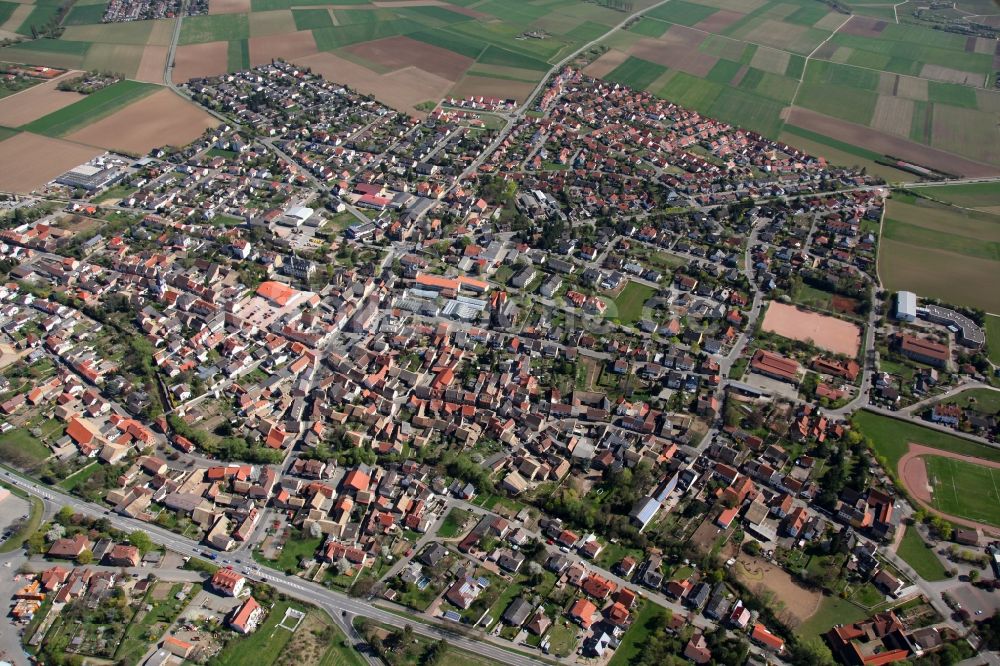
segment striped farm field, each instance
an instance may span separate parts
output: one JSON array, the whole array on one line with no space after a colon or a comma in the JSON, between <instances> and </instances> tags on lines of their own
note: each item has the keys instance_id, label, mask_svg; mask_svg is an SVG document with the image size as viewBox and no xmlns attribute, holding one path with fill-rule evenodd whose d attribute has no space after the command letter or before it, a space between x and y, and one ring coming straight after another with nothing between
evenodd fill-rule
<instances>
[{"instance_id":1,"label":"striped farm field","mask_svg":"<svg viewBox=\"0 0 1000 666\"><path fill-rule=\"evenodd\" d=\"M908 290L956 304L978 307L990 312L1000 312L1000 215L965 209L917 198L896 192L887 204L879 255L879 274L886 287L892 290ZM969 289L969 284L979 285L983 288Z\"/></svg>"},{"instance_id":2,"label":"striped farm field","mask_svg":"<svg viewBox=\"0 0 1000 666\"><path fill-rule=\"evenodd\" d=\"M162 88L158 85L125 80L87 96L75 103L53 112L29 123L21 128L26 131L54 137L63 136L112 114L133 102Z\"/></svg>"}]
</instances>

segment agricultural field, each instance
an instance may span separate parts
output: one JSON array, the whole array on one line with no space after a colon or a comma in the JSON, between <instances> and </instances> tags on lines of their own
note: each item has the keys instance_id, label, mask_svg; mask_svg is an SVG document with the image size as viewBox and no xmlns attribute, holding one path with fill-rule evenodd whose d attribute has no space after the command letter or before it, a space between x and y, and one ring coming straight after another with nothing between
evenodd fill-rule
<instances>
[{"instance_id":1,"label":"agricultural field","mask_svg":"<svg viewBox=\"0 0 1000 666\"><path fill-rule=\"evenodd\" d=\"M195 139L206 129L216 126L218 121L200 108L167 89L160 88L153 93L66 136L68 140L130 154L142 155L157 147L168 145L179 147L186 145Z\"/></svg>"},{"instance_id":2,"label":"agricultural field","mask_svg":"<svg viewBox=\"0 0 1000 666\"><path fill-rule=\"evenodd\" d=\"M20 132L6 138L2 136L7 132L0 132L0 164L18 164L18 169L0 169L0 189L20 193L30 193L70 169L83 163L104 152L104 150L27 132Z\"/></svg>"},{"instance_id":3,"label":"agricultural field","mask_svg":"<svg viewBox=\"0 0 1000 666\"><path fill-rule=\"evenodd\" d=\"M903 289L960 305L970 305L992 312L1000 312L1000 293L994 281L992 288L970 290L968 284L979 284L989 287L989 281L1000 275L1000 215L940 204L907 194L897 193L888 201L879 252L879 274L885 286L893 291ZM947 187L934 188L938 197L947 196Z\"/></svg>"},{"instance_id":4,"label":"agricultural field","mask_svg":"<svg viewBox=\"0 0 1000 666\"><path fill-rule=\"evenodd\" d=\"M464 2L374 3L363 0L331 3L314 0L213 0L208 15L183 17L173 77L179 82L245 68L280 57L317 68L330 78L376 96L392 106L419 115L427 114L416 106L450 96L484 95L525 100L548 70L561 59L587 42L600 38L623 19L623 13L585 0L534 0L514 5L500 0L487 0L470 9ZM67 29L58 39L34 39L6 49L4 60L79 69L115 69L130 78L153 82L161 80L175 20L101 24L103 3L84 0L75 4L63 22ZM0 23L6 29L25 33L28 18L38 23L57 3L41 5L37 12L29 6L0 3ZM654 4L654 0L638 0L635 9Z\"/></svg>"},{"instance_id":5,"label":"agricultural field","mask_svg":"<svg viewBox=\"0 0 1000 666\"><path fill-rule=\"evenodd\" d=\"M1000 154L984 136L998 138L996 115L1000 110L1000 94L988 87L994 57L988 42L912 24L897 24L893 8L857 6L858 15L846 16L812 0L749 0L721 3L717 0L676 0L654 7L626 31L608 32L623 20L623 13L586 0L531 0L514 4L501 0L389 3L352 0L332 4L315 0L213 0L208 15L183 18L174 71L176 82L240 69L279 57L295 61L414 115L426 115L420 105L453 96L485 95L525 101L549 68L583 45L602 37L609 50L588 67L588 73L645 89L709 115L816 152L836 163L862 166L890 181L913 180L913 176L875 162L891 155L953 174L972 176L1000 174ZM66 30L58 39L32 39L5 49L3 60L78 69L109 68L141 81L160 82L175 19L100 24L100 2L76 2L63 21ZM0 27L12 33L30 34L30 25L46 20L56 4L0 4ZM636 12L655 4L654 0L634 2ZM839 146L860 147L865 157ZM827 138L819 145L810 134Z\"/></svg>"},{"instance_id":6,"label":"agricultural field","mask_svg":"<svg viewBox=\"0 0 1000 666\"><path fill-rule=\"evenodd\" d=\"M924 197L961 207L977 209L986 212L1000 213L1000 183L992 182L982 183L958 184L943 186L932 186L916 188L912 188L912 191Z\"/></svg>"},{"instance_id":7,"label":"agricultural field","mask_svg":"<svg viewBox=\"0 0 1000 666\"><path fill-rule=\"evenodd\" d=\"M890 21L862 15L848 16L807 0L766 0L721 4L713 0L673 0L650 11L627 31L607 37L603 42L610 49L586 69L589 74L636 86L716 118L780 139L839 164L861 166L891 181L914 180L914 176L875 161L907 160L951 174L974 176L1000 174L1000 155L992 148L1000 138L996 125L1000 94L989 87L994 44L917 25L897 25L890 5ZM810 134L827 138L818 143Z\"/></svg>"},{"instance_id":8,"label":"agricultural field","mask_svg":"<svg viewBox=\"0 0 1000 666\"><path fill-rule=\"evenodd\" d=\"M990 359L995 365L1000 365L1000 316L992 314L986 316L987 353Z\"/></svg>"},{"instance_id":9,"label":"agricultural field","mask_svg":"<svg viewBox=\"0 0 1000 666\"><path fill-rule=\"evenodd\" d=\"M85 97L74 103L35 120L21 127L23 130L54 137L63 136L113 114L145 96L152 94L159 88L153 85L132 81L122 81Z\"/></svg>"}]
</instances>

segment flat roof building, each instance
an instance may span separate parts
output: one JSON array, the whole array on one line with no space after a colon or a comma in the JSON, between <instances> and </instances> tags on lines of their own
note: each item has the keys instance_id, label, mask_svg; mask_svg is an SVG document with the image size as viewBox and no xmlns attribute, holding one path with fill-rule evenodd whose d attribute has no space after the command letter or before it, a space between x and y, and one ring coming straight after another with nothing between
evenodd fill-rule
<instances>
[{"instance_id":1,"label":"flat roof building","mask_svg":"<svg viewBox=\"0 0 1000 666\"><path fill-rule=\"evenodd\" d=\"M896 311L895 315L898 320L910 322L915 321L917 317L917 297L913 292L905 291L899 291L897 295Z\"/></svg>"}]
</instances>

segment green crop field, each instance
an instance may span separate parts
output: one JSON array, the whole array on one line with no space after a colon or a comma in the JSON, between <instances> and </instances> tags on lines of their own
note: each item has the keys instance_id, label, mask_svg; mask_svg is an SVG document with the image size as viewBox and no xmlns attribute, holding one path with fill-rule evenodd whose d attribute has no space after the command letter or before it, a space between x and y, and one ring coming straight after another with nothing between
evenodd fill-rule
<instances>
[{"instance_id":1,"label":"green crop field","mask_svg":"<svg viewBox=\"0 0 1000 666\"><path fill-rule=\"evenodd\" d=\"M323 28L333 27L333 20L328 10L324 8L322 9L294 9L292 12L297 30L309 30Z\"/></svg>"},{"instance_id":2,"label":"green crop field","mask_svg":"<svg viewBox=\"0 0 1000 666\"><path fill-rule=\"evenodd\" d=\"M989 358L995 364L1000 365L1000 315L989 314L986 318L987 349Z\"/></svg>"},{"instance_id":3,"label":"green crop field","mask_svg":"<svg viewBox=\"0 0 1000 666\"><path fill-rule=\"evenodd\" d=\"M669 27L669 24L646 16L629 28L629 31L646 37L657 38L663 35Z\"/></svg>"},{"instance_id":4,"label":"green crop field","mask_svg":"<svg viewBox=\"0 0 1000 666\"><path fill-rule=\"evenodd\" d=\"M1000 311L1000 215L941 204L896 192L887 204L879 255L879 275L888 288L894 290L905 289L960 305L971 305L992 312ZM978 284L990 287L983 289L969 289L968 284Z\"/></svg>"},{"instance_id":5,"label":"green crop field","mask_svg":"<svg viewBox=\"0 0 1000 666\"><path fill-rule=\"evenodd\" d=\"M898 461L908 451L908 445L912 443L968 456L977 457L1000 463L1000 450L943 432L900 420L866 411L860 411L853 416L853 423L860 428L861 432L873 440L875 451L879 456L885 458L890 471L895 473Z\"/></svg>"},{"instance_id":6,"label":"green crop field","mask_svg":"<svg viewBox=\"0 0 1000 666\"><path fill-rule=\"evenodd\" d=\"M10 18L14 11L19 5L12 2L0 1L0 24L5 22Z\"/></svg>"},{"instance_id":7,"label":"green crop field","mask_svg":"<svg viewBox=\"0 0 1000 666\"><path fill-rule=\"evenodd\" d=\"M437 29L413 32L407 36L412 39L423 42L475 59L484 51L486 45L472 38Z\"/></svg>"},{"instance_id":8,"label":"green crop field","mask_svg":"<svg viewBox=\"0 0 1000 666\"><path fill-rule=\"evenodd\" d=\"M228 69L232 71L248 69L250 66L249 47L249 43L247 39L229 41L227 55L228 65Z\"/></svg>"},{"instance_id":9,"label":"green crop field","mask_svg":"<svg viewBox=\"0 0 1000 666\"><path fill-rule=\"evenodd\" d=\"M76 4L71 9L63 23L68 26L75 25L100 24L102 20L105 10L105 4L83 5Z\"/></svg>"},{"instance_id":10,"label":"green crop field","mask_svg":"<svg viewBox=\"0 0 1000 666\"><path fill-rule=\"evenodd\" d=\"M717 8L689 2L682 0L672 0L648 12L645 16L687 26L693 26L717 12Z\"/></svg>"},{"instance_id":11,"label":"green crop field","mask_svg":"<svg viewBox=\"0 0 1000 666\"><path fill-rule=\"evenodd\" d=\"M268 11L286 9L293 7L316 6L330 5L329 0L251 0L251 11L256 12ZM368 0L336 0L335 5L369 5Z\"/></svg>"},{"instance_id":12,"label":"green crop field","mask_svg":"<svg viewBox=\"0 0 1000 666\"><path fill-rule=\"evenodd\" d=\"M128 80L125 80L87 96L79 101L36 120L22 127L23 130L50 136L63 136L114 113L127 105L160 89L160 86Z\"/></svg>"},{"instance_id":13,"label":"green crop field","mask_svg":"<svg viewBox=\"0 0 1000 666\"><path fill-rule=\"evenodd\" d=\"M375 22L345 26L338 26L313 30L313 34L319 50L329 50L364 42L401 35L418 28L412 22L400 19L390 20L391 21Z\"/></svg>"},{"instance_id":14,"label":"green crop field","mask_svg":"<svg viewBox=\"0 0 1000 666\"><path fill-rule=\"evenodd\" d=\"M548 63L529 56L512 52L492 45L487 47L483 53L479 56L478 61L484 64L519 68L546 72L550 67Z\"/></svg>"},{"instance_id":15,"label":"green crop field","mask_svg":"<svg viewBox=\"0 0 1000 666\"><path fill-rule=\"evenodd\" d=\"M666 67L638 58L630 57L607 75L605 79L616 82L638 89L644 89L648 86L666 71Z\"/></svg>"},{"instance_id":16,"label":"green crop field","mask_svg":"<svg viewBox=\"0 0 1000 666\"><path fill-rule=\"evenodd\" d=\"M914 526L908 526L905 530L903 537L897 550L897 554L913 568L919 576L928 581L937 581L946 579L945 568L932 549L923 539Z\"/></svg>"},{"instance_id":17,"label":"green crop field","mask_svg":"<svg viewBox=\"0 0 1000 666\"><path fill-rule=\"evenodd\" d=\"M912 191L929 198L963 207L974 208L1000 207L1000 182L987 182L985 183L957 184L953 185L912 188Z\"/></svg>"},{"instance_id":18,"label":"green crop field","mask_svg":"<svg viewBox=\"0 0 1000 666\"><path fill-rule=\"evenodd\" d=\"M957 233L949 234L944 229L934 229L893 218L886 217L883 229L884 237L889 239L927 247L933 247L947 252L994 261L1000 261L1000 242L980 240L971 236L961 235Z\"/></svg>"},{"instance_id":19,"label":"green crop field","mask_svg":"<svg viewBox=\"0 0 1000 666\"><path fill-rule=\"evenodd\" d=\"M182 25L179 44L184 45L220 41L231 41L250 38L249 21L247 14L219 14L194 16L185 18Z\"/></svg>"},{"instance_id":20,"label":"green crop field","mask_svg":"<svg viewBox=\"0 0 1000 666\"><path fill-rule=\"evenodd\" d=\"M17 30L15 31L21 35L32 36L32 28L40 29L57 17L58 9L58 5L54 4L36 4Z\"/></svg>"},{"instance_id":21,"label":"green crop field","mask_svg":"<svg viewBox=\"0 0 1000 666\"><path fill-rule=\"evenodd\" d=\"M931 504L943 512L954 516L987 523L996 526L1000 526L1000 469L977 465L958 460L936 456L925 456L923 459L926 465L928 477L933 487Z\"/></svg>"}]
</instances>

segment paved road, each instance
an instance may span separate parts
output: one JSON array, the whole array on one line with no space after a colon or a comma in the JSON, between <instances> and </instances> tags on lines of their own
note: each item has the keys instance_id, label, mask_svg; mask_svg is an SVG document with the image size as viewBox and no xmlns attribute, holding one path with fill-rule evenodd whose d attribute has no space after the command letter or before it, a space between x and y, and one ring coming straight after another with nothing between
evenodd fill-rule
<instances>
[{"instance_id":1,"label":"paved road","mask_svg":"<svg viewBox=\"0 0 1000 666\"><path fill-rule=\"evenodd\" d=\"M353 598L292 576L287 576L275 571L261 569L260 574L250 576L267 581L278 591L321 607L335 617L345 617L344 614L365 617L397 627L403 622L411 625L415 633L434 639L444 639L454 646L515 666L539 665L539 660L512 652L497 644L502 640L484 636L482 641L468 638L442 625L414 618L403 619L398 615L375 606L369 601ZM111 513L104 513L89 503L4 470L3 475L6 481L56 507L68 506L77 512L105 517L116 529L128 532L138 529L146 532L153 541L185 556L201 557L205 548L198 543L153 525ZM225 553L220 558L219 564L229 563Z\"/></svg>"}]
</instances>

